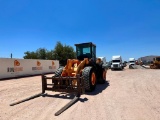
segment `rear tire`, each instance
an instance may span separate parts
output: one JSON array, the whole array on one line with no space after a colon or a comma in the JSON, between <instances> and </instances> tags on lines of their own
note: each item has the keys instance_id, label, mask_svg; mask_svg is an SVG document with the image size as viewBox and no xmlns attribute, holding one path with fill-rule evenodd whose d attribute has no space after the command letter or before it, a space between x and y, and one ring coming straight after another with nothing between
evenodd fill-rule
<instances>
[{"instance_id":1,"label":"rear tire","mask_svg":"<svg viewBox=\"0 0 160 120\"><path fill-rule=\"evenodd\" d=\"M85 91L91 92L92 91L96 88L96 81L97 83L96 77L96 73L94 69L92 68L94 67L89 66L87 67L85 67L82 72L82 78L84 79L84 83Z\"/></svg>"},{"instance_id":2,"label":"rear tire","mask_svg":"<svg viewBox=\"0 0 160 120\"><path fill-rule=\"evenodd\" d=\"M98 81L98 83L103 84L105 83L106 79L106 75L107 71L103 68L102 67L102 72L100 77Z\"/></svg>"}]
</instances>

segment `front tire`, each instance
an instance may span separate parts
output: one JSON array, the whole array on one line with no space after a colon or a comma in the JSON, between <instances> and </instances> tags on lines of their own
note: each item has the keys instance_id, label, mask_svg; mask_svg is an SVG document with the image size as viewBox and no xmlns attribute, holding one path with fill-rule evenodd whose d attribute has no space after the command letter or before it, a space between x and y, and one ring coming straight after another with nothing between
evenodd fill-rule
<instances>
[{"instance_id":1,"label":"front tire","mask_svg":"<svg viewBox=\"0 0 160 120\"><path fill-rule=\"evenodd\" d=\"M58 68L55 72L54 78L55 77L60 77L62 73L64 67L62 67ZM54 85L58 85L58 81L56 80L52 80L52 83L54 83Z\"/></svg>"},{"instance_id":2,"label":"front tire","mask_svg":"<svg viewBox=\"0 0 160 120\"><path fill-rule=\"evenodd\" d=\"M55 75L53 76L57 77L61 76L62 72L64 67L61 67L59 68L55 71Z\"/></svg>"},{"instance_id":3,"label":"front tire","mask_svg":"<svg viewBox=\"0 0 160 120\"><path fill-rule=\"evenodd\" d=\"M96 73L94 69L92 68L94 67L89 66L87 67L85 67L82 72L82 78L84 79L84 83L85 91L91 92L91 91L95 90L97 81L96 77Z\"/></svg>"}]
</instances>

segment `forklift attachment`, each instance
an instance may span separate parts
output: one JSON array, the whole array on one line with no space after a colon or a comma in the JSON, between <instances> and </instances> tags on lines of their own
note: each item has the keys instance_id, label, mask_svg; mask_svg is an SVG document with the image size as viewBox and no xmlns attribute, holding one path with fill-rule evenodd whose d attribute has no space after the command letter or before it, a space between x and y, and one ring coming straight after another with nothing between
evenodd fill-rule
<instances>
[{"instance_id":1,"label":"forklift attachment","mask_svg":"<svg viewBox=\"0 0 160 120\"><path fill-rule=\"evenodd\" d=\"M79 100L79 98L85 91L84 85L84 81L82 77L81 78L79 74L77 75L76 76L76 77L47 77L44 75L41 76L42 80L42 92L38 94L31 96L22 100L20 100L16 102L10 104L10 106L13 106L29 100L33 99L37 97L44 96L42 97L47 96L45 92L46 90L51 91L60 92L71 93L75 94L75 95L74 99L73 99L58 111L55 114L55 116L57 116L63 112ZM52 84L47 84L47 80L52 80ZM73 84L73 80L74 82L76 79L77 83L76 81L77 84ZM49 87L50 86L52 87Z\"/></svg>"}]
</instances>

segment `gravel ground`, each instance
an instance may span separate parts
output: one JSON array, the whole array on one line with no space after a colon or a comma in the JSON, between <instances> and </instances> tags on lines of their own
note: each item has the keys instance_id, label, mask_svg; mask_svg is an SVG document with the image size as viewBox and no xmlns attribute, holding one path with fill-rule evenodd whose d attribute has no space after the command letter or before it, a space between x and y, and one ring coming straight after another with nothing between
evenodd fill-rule
<instances>
[{"instance_id":1,"label":"gravel ground","mask_svg":"<svg viewBox=\"0 0 160 120\"><path fill-rule=\"evenodd\" d=\"M67 100L66 94L62 94L57 92L46 92L52 95L61 97L62 98L48 97L39 97L23 103L13 106L9 106L9 104L15 101L20 100L27 97L35 94L41 92L41 77L39 76L23 78L0 81L0 120L82 120L142 120L160 120L160 70L146 69L130 69L129 70L127 66L123 71L112 71L108 70L107 77L107 82L102 85L98 85L95 91L81 96L80 100L75 104L64 112L58 116L54 116L55 112L56 112L73 98L73 96L69 96Z\"/></svg>"}]
</instances>

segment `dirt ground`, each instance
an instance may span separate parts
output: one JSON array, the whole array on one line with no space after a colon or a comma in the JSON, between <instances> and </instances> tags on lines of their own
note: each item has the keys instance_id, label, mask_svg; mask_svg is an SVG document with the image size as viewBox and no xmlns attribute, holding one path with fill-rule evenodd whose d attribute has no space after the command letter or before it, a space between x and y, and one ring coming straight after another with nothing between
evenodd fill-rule
<instances>
[{"instance_id":1,"label":"dirt ground","mask_svg":"<svg viewBox=\"0 0 160 120\"><path fill-rule=\"evenodd\" d=\"M0 120L160 120L160 70L146 69L130 69L129 70L127 66L123 71L114 71L108 70L107 76L106 78L108 82L102 85L97 85L96 89L95 91L81 96L80 100L64 112L58 116L54 115L58 110L71 100L72 96L70 97L66 97L65 94L61 94L56 92L46 92L52 95L51 97L39 97L14 106L9 106L9 104L16 101L41 92L41 77L39 76L23 78L0 81ZM59 98L55 98L54 96L59 96Z\"/></svg>"}]
</instances>

